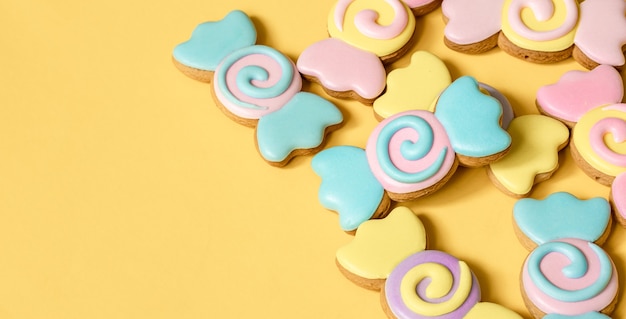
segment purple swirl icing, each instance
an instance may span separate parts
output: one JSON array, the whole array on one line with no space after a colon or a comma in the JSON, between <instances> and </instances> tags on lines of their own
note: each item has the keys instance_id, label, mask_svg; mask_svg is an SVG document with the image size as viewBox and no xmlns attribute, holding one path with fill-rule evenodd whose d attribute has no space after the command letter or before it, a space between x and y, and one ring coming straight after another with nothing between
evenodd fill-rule
<instances>
[{"instance_id":1,"label":"purple swirl icing","mask_svg":"<svg viewBox=\"0 0 626 319\"><path fill-rule=\"evenodd\" d=\"M460 307L449 313L433 317L415 313L407 307L402 298L400 290L401 283L406 273L417 266L426 263L434 263L442 265L449 270L455 280L452 289L444 297L436 299L431 299L426 297L425 289L438 278L426 278L419 283L416 288L416 294L423 300L429 303L439 303L444 302L452 298L458 289L460 276L460 265L458 259L444 252L433 250L426 250L412 255L407 258L398 265L392 272L387 279L385 285L385 297L390 309L397 318L411 318L459 319L463 318L480 299L480 288L477 279L472 272L472 288L464 303Z\"/></svg>"}]
</instances>

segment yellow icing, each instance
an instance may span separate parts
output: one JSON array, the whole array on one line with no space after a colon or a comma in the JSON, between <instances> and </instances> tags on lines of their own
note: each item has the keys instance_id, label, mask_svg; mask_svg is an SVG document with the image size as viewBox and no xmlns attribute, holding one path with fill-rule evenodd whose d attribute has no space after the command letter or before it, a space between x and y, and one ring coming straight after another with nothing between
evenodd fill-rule
<instances>
[{"instance_id":1,"label":"yellow icing","mask_svg":"<svg viewBox=\"0 0 626 319\"><path fill-rule=\"evenodd\" d=\"M507 16L512 2L517 0L506 0L502 13L502 31L512 43L521 48L529 50L547 52L556 52L564 50L568 48L574 44L574 39L577 27L575 27L567 34L559 38L545 41L536 41L528 39L515 32ZM538 21L530 8L524 8L520 14L522 20L526 26L535 31L545 31L554 29L561 25L566 18L567 12L565 8L565 0L551 0L554 4L554 14L548 21Z\"/></svg>"},{"instance_id":2,"label":"yellow icing","mask_svg":"<svg viewBox=\"0 0 626 319\"><path fill-rule=\"evenodd\" d=\"M375 54L380 57L388 56L404 47L409 42L413 35L415 28L415 17L409 7L404 5L408 20L407 26L399 35L394 38L385 40L371 38L363 34L358 30L353 21L358 13L367 10L375 10L379 15L377 22L381 25L389 25L395 16L391 6L384 1L378 0L354 0L350 5L343 19L343 31L337 27L334 20L335 11L340 1L333 6L328 16L328 31L331 37L340 39L356 47Z\"/></svg>"},{"instance_id":3,"label":"yellow icing","mask_svg":"<svg viewBox=\"0 0 626 319\"><path fill-rule=\"evenodd\" d=\"M569 137L569 130L565 125L554 119L541 115L525 115L513 119L507 131L511 134L512 141L509 153L502 159L489 165L493 175L505 188L513 193L522 195L530 192L536 175L553 171L558 167L558 147L566 143Z\"/></svg>"},{"instance_id":4,"label":"yellow icing","mask_svg":"<svg viewBox=\"0 0 626 319\"><path fill-rule=\"evenodd\" d=\"M485 302L478 302L464 317L464 319L522 319L522 317L516 313L504 307L497 304Z\"/></svg>"},{"instance_id":5,"label":"yellow icing","mask_svg":"<svg viewBox=\"0 0 626 319\"><path fill-rule=\"evenodd\" d=\"M589 137L589 133L592 126L600 120L607 118L617 118L626 121L626 112L620 110L601 107L587 112L576 125L573 130L572 137L578 151L585 161L598 170L608 175L615 176L626 171L626 167L612 164L605 160L592 149ZM612 134L609 133L604 136L605 145L611 150L616 153L626 155L626 142L620 143L615 142Z\"/></svg>"},{"instance_id":6,"label":"yellow icing","mask_svg":"<svg viewBox=\"0 0 626 319\"><path fill-rule=\"evenodd\" d=\"M336 258L340 265L352 273L364 278L373 279L385 279L400 262L409 256L426 248L426 235L424 227L421 221L408 207L396 207L386 218L366 221L359 226L352 242L338 249Z\"/></svg>"},{"instance_id":7,"label":"yellow icing","mask_svg":"<svg viewBox=\"0 0 626 319\"><path fill-rule=\"evenodd\" d=\"M384 118L385 118L404 111L417 109L422 110L434 111L435 102L440 93L451 83L451 76L445 64L437 56L425 51L417 51L412 55L410 64L406 67L393 70L388 74L386 92L373 103L375 113Z\"/></svg>"},{"instance_id":8,"label":"yellow icing","mask_svg":"<svg viewBox=\"0 0 626 319\"><path fill-rule=\"evenodd\" d=\"M470 270L466 263L459 261L460 271L459 279L459 284L452 297L444 302L436 303L430 303L421 299L416 293L416 286L423 280L430 277L432 281L428 286L426 290L426 297L432 299L441 298L447 295L453 289L454 281L453 276L448 268L438 263L426 263L418 265L407 272L403 278L400 285L400 291L403 301L408 308L414 312L425 316L434 317L449 313L461 306L466 300L472 288L472 275Z\"/></svg>"}]
</instances>

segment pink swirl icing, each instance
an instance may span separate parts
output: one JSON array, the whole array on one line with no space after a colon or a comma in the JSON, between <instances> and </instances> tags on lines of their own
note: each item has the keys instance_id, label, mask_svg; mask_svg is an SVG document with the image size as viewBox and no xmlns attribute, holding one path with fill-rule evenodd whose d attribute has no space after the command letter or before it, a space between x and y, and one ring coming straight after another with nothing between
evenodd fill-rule
<instances>
[{"instance_id":1,"label":"pink swirl icing","mask_svg":"<svg viewBox=\"0 0 626 319\"><path fill-rule=\"evenodd\" d=\"M626 143L626 122L622 119L610 117L612 118L605 118L597 122L590 130L590 143L594 151L608 162L614 165L626 167L626 154L617 153L608 147L605 142L605 134L612 134L613 138L616 143Z\"/></svg>"},{"instance_id":2,"label":"pink swirl icing","mask_svg":"<svg viewBox=\"0 0 626 319\"><path fill-rule=\"evenodd\" d=\"M560 26L552 30L540 31L533 30L524 23L521 18L521 13L523 9L528 8L532 10L538 21L548 21L553 15L555 10L553 0L513 0L508 13L508 19L514 31L524 38L536 41L547 41L559 38L565 35L575 28L578 21L578 7L577 0L554 0L557 1L564 1L566 10L566 19Z\"/></svg>"},{"instance_id":3,"label":"pink swirl icing","mask_svg":"<svg viewBox=\"0 0 626 319\"><path fill-rule=\"evenodd\" d=\"M371 38L385 40L391 39L401 34L408 24L408 16L403 3L398 0L385 0L393 9L395 16L392 23L386 26L378 24L379 13L371 9L361 11L356 14L354 23L359 31L363 34ZM335 24L340 31L343 31L343 24L348 7L356 0L340 0L337 4L334 16Z\"/></svg>"},{"instance_id":4,"label":"pink swirl icing","mask_svg":"<svg viewBox=\"0 0 626 319\"><path fill-rule=\"evenodd\" d=\"M413 110L399 113L384 120L376 127L370 136L366 148L366 153L370 167L374 175L385 189L391 192L401 194L414 192L428 188L441 181L453 167L455 160L455 154L443 126L431 112L419 110ZM408 127L399 127L392 135L384 153L377 152L377 145L382 137L381 133L387 126L404 117L415 117L423 120L431 127L433 135L432 145L427 155L417 159L407 158L401 150L406 144L415 145L425 142L416 131ZM385 165L381 159L388 156L392 165L403 174L417 174L423 171L431 169L443 152L446 154L438 170L425 179L412 182L402 182L391 176L385 170Z\"/></svg>"},{"instance_id":5,"label":"pink swirl icing","mask_svg":"<svg viewBox=\"0 0 626 319\"><path fill-rule=\"evenodd\" d=\"M618 285L617 273L614 265L612 265L613 271L608 285L598 294L594 297L586 300L575 302L566 302L550 296L536 285L529 273L529 257L524 264L522 274L522 283L524 291L531 302L542 311L546 313L556 313L564 315L577 315L592 311L600 311L609 305L617 293ZM588 264L587 272L581 278L568 278L563 271L573 262L568 257L561 253L556 252L552 252L546 255L540 262L541 273L554 285L562 289L570 291L584 289L592 285L600 276L600 261L598 256L591 246L593 244L583 240L577 239L564 239L557 241L569 244L582 252Z\"/></svg>"}]
</instances>

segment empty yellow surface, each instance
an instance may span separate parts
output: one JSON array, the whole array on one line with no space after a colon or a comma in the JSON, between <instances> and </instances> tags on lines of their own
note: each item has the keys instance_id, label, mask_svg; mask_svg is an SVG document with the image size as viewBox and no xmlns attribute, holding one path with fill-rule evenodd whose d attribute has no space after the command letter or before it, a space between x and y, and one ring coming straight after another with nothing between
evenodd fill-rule
<instances>
[{"instance_id":1,"label":"empty yellow surface","mask_svg":"<svg viewBox=\"0 0 626 319\"><path fill-rule=\"evenodd\" d=\"M276 48L295 60L307 46L326 37L326 16L334 0L298 1L267 0L85 1L4 0L0 5L0 236L0 318L332 318L384 318L378 293L361 289L343 277L334 264L335 250L353 238L340 230L336 214L324 209L316 198L320 180L310 168L311 157L296 158L285 168L271 167L256 153L253 130L232 122L214 105L208 85L187 78L171 64L173 46L187 39L197 23L219 19L235 8L250 14L259 32L258 43ZM460 169L443 189L428 197L406 203L425 223L430 248L446 251L467 262L481 284L483 300L504 305L528 318L519 290L519 271L527 253L514 236L511 211L515 200L503 194L489 181L485 169ZM443 45L443 19L439 10L417 20L417 40L411 50L427 50L441 57L455 79L466 74L497 88L509 98L518 115L536 113L534 94L540 86L556 81L564 71L582 68L572 59L552 65L535 65L516 60L497 49L475 57L452 52ZM537 185L531 196L540 199L555 191L568 191L582 198L608 195L609 189L592 181L577 168L566 148L561 154L561 167L551 180ZM330 99L343 111L347 124L330 136L329 145L353 145L363 147L376 122L371 109L356 102ZM626 230L616 225L605 247L624 277L626 266ZM623 286L614 318L626 318ZM305 84L305 90L323 94L318 85ZM409 55L390 67L406 66Z\"/></svg>"}]
</instances>

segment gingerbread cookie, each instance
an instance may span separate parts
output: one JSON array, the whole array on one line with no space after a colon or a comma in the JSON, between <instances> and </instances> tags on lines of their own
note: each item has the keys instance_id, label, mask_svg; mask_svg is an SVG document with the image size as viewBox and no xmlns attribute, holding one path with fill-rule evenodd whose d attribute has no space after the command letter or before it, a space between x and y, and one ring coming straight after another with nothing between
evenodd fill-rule
<instances>
[{"instance_id":1,"label":"gingerbread cookie","mask_svg":"<svg viewBox=\"0 0 626 319\"><path fill-rule=\"evenodd\" d=\"M608 202L600 197L585 201L579 199L568 193L556 193L543 200L523 199L516 203L514 209L515 218L522 242L532 240L537 246L531 252L524 263L521 276L522 294L527 307L534 318L547 318L545 314L591 317L601 317L598 313L611 314L618 299L618 273L610 257L596 242L602 242L606 237L610 227L610 210ZM561 221L555 224L554 220Z\"/></svg>"},{"instance_id":2,"label":"gingerbread cookie","mask_svg":"<svg viewBox=\"0 0 626 319\"><path fill-rule=\"evenodd\" d=\"M560 61L573 56L580 64L589 69L601 64L622 67L624 63L624 48L626 44L626 5L623 0L589 0L585 1L571 0L514 0L474 1L446 0L442 5L446 27L444 31L444 41L447 46L456 51L467 53L481 53L489 50L497 45L506 53L521 59L537 63L550 63Z\"/></svg>"},{"instance_id":3,"label":"gingerbread cookie","mask_svg":"<svg viewBox=\"0 0 626 319\"><path fill-rule=\"evenodd\" d=\"M327 135L341 126L343 122L343 115L332 103L314 94L301 92L302 80L293 62L283 54L271 47L256 44L256 31L249 17L241 11L233 11L220 21L202 23L195 29L190 40L180 44L174 50L174 63L183 73L196 79L210 83L216 104L224 114L239 124L255 128L255 144L261 156L270 164L276 166L284 166L295 156L315 153L322 149Z\"/></svg>"}]
</instances>

